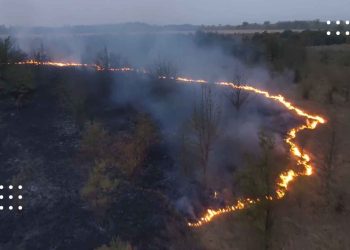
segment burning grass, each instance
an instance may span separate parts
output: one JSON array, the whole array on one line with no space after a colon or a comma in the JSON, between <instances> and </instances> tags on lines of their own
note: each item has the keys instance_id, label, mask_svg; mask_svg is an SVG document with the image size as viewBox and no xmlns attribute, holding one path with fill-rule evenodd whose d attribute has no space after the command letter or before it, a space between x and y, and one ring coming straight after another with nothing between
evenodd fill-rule
<instances>
[{"instance_id":1,"label":"burning grass","mask_svg":"<svg viewBox=\"0 0 350 250\"><path fill-rule=\"evenodd\" d=\"M323 124L327 121L320 116L310 114L302 109L297 107L292 103L286 100L284 96L280 95L273 95L266 91L247 85L237 85L231 82L215 82L216 85L222 86L235 89L239 89L259 95L260 95L275 102L288 110L292 111L297 116L305 119L304 124L293 128L288 132L285 141L290 149L290 154L295 161L296 165L301 167L301 171L297 171L292 169L286 171L280 174L276 184L276 189L274 195L251 199L253 198L243 198L238 200L236 204L217 209L208 209L204 215L195 222L189 222L187 226L194 227L199 227L212 221L212 220L220 215L233 212L247 208L260 202L263 200L269 201L282 198L285 196L291 182L295 180L298 176L309 176L313 174L313 166L311 158L306 152L302 152L299 145L295 141L299 133L304 130L313 130L317 128L319 124ZM143 70L139 70L131 68L116 68L104 69L97 65L93 64L65 63L61 62L47 62L25 61L17 64L42 65L56 67L86 67L93 68L99 71L102 70L107 70L115 72L126 72L133 71L147 74L147 72ZM171 78L171 79L181 83L202 84L208 83L208 81L181 77L170 77L160 76L160 78L165 79Z\"/></svg>"}]
</instances>

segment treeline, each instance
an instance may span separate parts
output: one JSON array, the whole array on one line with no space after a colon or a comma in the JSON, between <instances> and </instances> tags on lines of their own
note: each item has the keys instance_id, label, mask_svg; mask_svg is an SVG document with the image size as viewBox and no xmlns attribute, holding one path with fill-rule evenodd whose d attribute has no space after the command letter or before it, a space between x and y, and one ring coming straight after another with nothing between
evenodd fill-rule
<instances>
[{"instance_id":1,"label":"treeline","mask_svg":"<svg viewBox=\"0 0 350 250\"><path fill-rule=\"evenodd\" d=\"M199 26L195 25L186 24L180 25L163 25L165 26L157 25L152 25L144 23L138 22L134 22L130 23L113 24L97 25L79 25L56 27L58 28L50 27L32 27L32 28L16 26L11 27L7 27L3 25L0 26L0 34L12 34L19 33L24 31L30 34L41 34L64 33L82 34L101 33L128 32L149 32L184 31L194 31L199 29Z\"/></svg>"},{"instance_id":2,"label":"treeline","mask_svg":"<svg viewBox=\"0 0 350 250\"><path fill-rule=\"evenodd\" d=\"M202 27L205 29L224 30L247 29L255 29L259 30L263 29L268 30L287 30L291 29L308 30L316 30L325 29L327 26L326 22L323 22L319 20L312 20L310 21L281 21L274 23L267 21L261 24L259 23L255 23L243 22L242 24L238 25L223 25L215 26L217 25L206 26Z\"/></svg>"},{"instance_id":3,"label":"treeline","mask_svg":"<svg viewBox=\"0 0 350 250\"><path fill-rule=\"evenodd\" d=\"M172 25L152 25L140 22L135 22L115 24L93 25L77 25L57 27L47 27L41 26L29 28L27 27L13 26L7 27L4 25L0 25L0 34L6 34L17 33L25 30L27 32L34 34L66 33L86 34L89 33L101 33L124 32L155 32L174 31L219 30L293 30L325 30L330 27L326 23L319 20L304 21L300 20L301 21L281 21L274 23L267 21L263 23L254 23L244 22L239 25L194 25L190 24ZM336 26L344 31L344 25ZM334 28L334 23L331 27Z\"/></svg>"},{"instance_id":4,"label":"treeline","mask_svg":"<svg viewBox=\"0 0 350 250\"><path fill-rule=\"evenodd\" d=\"M256 33L252 35L246 35L236 36L214 33L210 33L199 31L195 34L195 39L198 45L203 46L218 46L223 49L225 53L236 57L250 65L264 64L268 63L272 70L277 71L282 71L286 69L294 71L296 76L295 82L300 81L300 70L303 68L306 61L306 47L315 46L341 44L350 43L350 39L344 35L336 36L327 36L324 31L313 31L293 32L289 30L281 33L270 33L266 32L260 33Z\"/></svg>"}]
</instances>

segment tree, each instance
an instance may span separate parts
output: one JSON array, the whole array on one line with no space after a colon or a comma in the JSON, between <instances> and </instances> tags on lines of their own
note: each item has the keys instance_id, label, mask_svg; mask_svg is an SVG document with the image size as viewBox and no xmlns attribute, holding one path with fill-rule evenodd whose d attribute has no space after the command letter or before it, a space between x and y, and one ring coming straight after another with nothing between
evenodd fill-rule
<instances>
[{"instance_id":1,"label":"tree","mask_svg":"<svg viewBox=\"0 0 350 250\"><path fill-rule=\"evenodd\" d=\"M149 71L151 80L151 84L152 92L157 98L165 98L170 94L174 92L174 91L178 86L179 85L175 84L175 80L177 76L178 71L176 66L170 61L166 59L158 58L153 64L150 68Z\"/></svg>"},{"instance_id":2,"label":"tree","mask_svg":"<svg viewBox=\"0 0 350 250\"><path fill-rule=\"evenodd\" d=\"M0 80L5 80L6 82L5 76L7 68L8 70L9 65L18 62L23 61L26 57L25 53L24 53L19 49L15 46L15 41L10 37L6 37L8 38L2 39L0 37Z\"/></svg>"},{"instance_id":3,"label":"tree","mask_svg":"<svg viewBox=\"0 0 350 250\"><path fill-rule=\"evenodd\" d=\"M239 112L241 108L247 101L249 97L249 93L239 88L233 88L230 92L228 96L228 98L230 102L236 110L238 112ZM242 68L240 72L236 69L235 75L233 83L238 86L241 86L242 82L243 84Z\"/></svg>"},{"instance_id":4,"label":"tree","mask_svg":"<svg viewBox=\"0 0 350 250\"><path fill-rule=\"evenodd\" d=\"M338 124L337 119L334 115L330 122L328 127L328 131L325 146L325 151L322 163L320 166L320 173L323 180L324 188L325 193L327 197L327 200L329 200L332 188L333 187L336 168L339 162L339 155L340 139L338 129Z\"/></svg>"},{"instance_id":5,"label":"tree","mask_svg":"<svg viewBox=\"0 0 350 250\"><path fill-rule=\"evenodd\" d=\"M170 61L165 59L159 58L154 62L153 66L150 71L151 76L157 79L164 77L164 78L168 79L176 77L178 72L177 67Z\"/></svg>"},{"instance_id":6,"label":"tree","mask_svg":"<svg viewBox=\"0 0 350 250\"><path fill-rule=\"evenodd\" d=\"M75 80L69 80L63 82L58 88L58 92L60 100L62 106L67 112L71 114L77 126L81 128L84 124L87 118L87 109L88 93L86 84L82 80L78 79L74 81Z\"/></svg>"},{"instance_id":7,"label":"tree","mask_svg":"<svg viewBox=\"0 0 350 250\"><path fill-rule=\"evenodd\" d=\"M327 92L326 93L327 102L330 104L334 104L334 97L335 93L339 92L338 91L338 87L334 84L331 84L328 88Z\"/></svg>"},{"instance_id":8,"label":"tree","mask_svg":"<svg viewBox=\"0 0 350 250\"><path fill-rule=\"evenodd\" d=\"M26 100L28 100L36 89L36 86L33 79L33 74L29 67L25 65L9 65L4 72L3 75L4 82L3 83L4 93L9 95L13 97L15 102L15 106L16 106L18 110L22 107Z\"/></svg>"},{"instance_id":9,"label":"tree","mask_svg":"<svg viewBox=\"0 0 350 250\"><path fill-rule=\"evenodd\" d=\"M263 191L265 194L265 196L272 196L273 192L273 187L271 179L271 153L274 148L274 142L273 138L265 133L262 129L259 134L259 143L262 150L261 169L261 175L263 179ZM273 223L272 216L272 208L270 202L266 202L263 206L265 214L264 230L265 242L265 250L270 249L270 243L272 223Z\"/></svg>"},{"instance_id":10,"label":"tree","mask_svg":"<svg viewBox=\"0 0 350 250\"><path fill-rule=\"evenodd\" d=\"M103 161L95 162L95 165L90 172L88 179L81 191L81 194L84 199L87 200L90 205L95 211L99 213L103 213L107 209L108 209L110 205L113 201L113 195L118 187L120 182L117 176L113 170L113 166L110 166L107 162Z\"/></svg>"},{"instance_id":11,"label":"tree","mask_svg":"<svg viewBox=\"0 0 350 250\"><path fill-rule=\"evenodd\" d=\"M15 42L11 37L8 37L4 39L0 39L0 66L3 66L7 64L12 63L18 62L24 59L26 56L21 50L16 47Z\"/></svg>"},{"instance_id":12,"label":"tree","mask_svg":"<svg viewBox=\"0 0 350 250\"><path fill-rule=\"evenodd\" d=\"M311 97L312 92L314 88L314 85L312 81L308 78L304 80L300 85L302 98L305 100L309 100Z\"/></svg>"},{"instance_id":13,"label":"tree","mask_svg":"<svg viewBox=\"0 0 350 250\"><path fill-rule=\"evenodd\" d=\"M128 66L128 64L124 58L119 54L115 54L115 53L109 51L107 47L105 46L103 50L98 53L95 60L95 64L97 65L100 70L108 70L112 68L119 68Z\"/></svg>"},{"instance_id":14,"label":"tree","mask_svg":"<svg viewBox=\"0 0 350 250\"><path fill-rule=\"evenodd\" d=\"M80 143L80 147L79 152L81 158L93 162L105 160L106 161L108 157L108 150L110 143L110 137L107 131L103 128L102 124L94 121L93 122L86 124L84 129Z\"/></svg>"},{"instance_id":15,"label":"tree","mask_svg":"<svg viewBox=\"0 0 350 250\"><path fill-rule=\"evenodd\" d=\"M108 70L110 67L110 55L108 51L107 47L103 47L105 48L100 52L98 54L95 62L98 67L102 70Z\"/></svg>"},{"instance_id":16,"label":"tree","mask_svg":"<svg viewBox=\"0 0 350 250\"><path fill-rule=\"evenodd\" d=\"M260 203L253 207L247 210L246 214L254 220L254 224L262 234L264 239L264 249L270 249L271 245L271 234L273 223L273 205L272 201L263 198L273 196L275 186L274 181L276 177L274 174L276 171L276 161L274 152L275 144L273 137L264 130L259 130L259 143L261 151L260 157L252 160L253 156L248 156L248 165L241 170L240 171L237 176L238 186L242 191L244 197L254 197L259 198L263 197Z\"/></svg>"},{"instance_id":17,"label":"tree","mask_svg":"<svg viewBox=\"0 0 350 250\"><path fill-rule=\"evenodd\" d=\"M149 116L145 115L139 115L136 121L135 129L132 134L127 136L123 136L118 139L116 139L112 146L113 150L118 153L116 160L124 173L128 176L132 176L135 172L144 162L152 145L158 142L158 131L155 125Z\"/></svg>"},{"instance_id":18,"label":"tree","mask_svg":"<svg viewBox=\"0 0 350 250\"><path fill-rule=\"evenodd\" d=\"M185 124L181 129L180 134L180 138L179 138L181 145L180 143L179 156L179 162L181 170L181 172L183 176L189 178L192 174L192 170L191 166L193 165L191 150L191 145L190 138L188 134L189 130L188 125L186 122Z\"/></svg>"},{"instance_id":19,"label":"tree","mask_svg":"<svg viewBox=\"0 0 350 250\"><path fill-rule=\"evenodd\" d=\"M206 182L207 174L207 170L210 156L210 152L212 151L214 143L218 136L219 128L220 115L220 111L218 107L214 102L210 85L202 85L200 103L195 106L191 119L191 127L194 132L196 149L197 147L199 154L199 159L201 167L203 172L204 182Z\"/></svg>"},{"instance_id":20,"label":"tree","mask_svg":"<svg viewBox=\"0 0 350 250\"><path fill-rule=\"evenodd\" d=\"M49 61L49 57L44 47L44 45L41 41L39 48L38 49L34 49L32 53L33 59L37 62L41 64L42 63L47 62Z\"/></svg>"}]
</instances>

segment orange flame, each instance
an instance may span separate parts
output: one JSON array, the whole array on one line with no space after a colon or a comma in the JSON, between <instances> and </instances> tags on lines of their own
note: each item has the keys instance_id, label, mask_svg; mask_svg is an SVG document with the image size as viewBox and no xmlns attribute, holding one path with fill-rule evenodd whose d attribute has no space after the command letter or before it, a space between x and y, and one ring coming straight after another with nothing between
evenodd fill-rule
<instances>
[{"instance_id":1,"label":"orange flame","mask_svg":"<svg viewBox=\"0 0 350 250\"><path fill-rule=\"evenodd\" d=\"M110 71L118 71L122 72L131 71L135 71L133 70L135 69L126 67L116 68L111 68L105 69L102 67L96 64L84 64L72 62L41 62L33 60L29 60L27 61L16 63L18 65L40 65L56 67L85 67L94 68L99 71L107 70Z\"/></svg>"},{"instance_id":2,"label":"orange flame","mask_svg":"<svg viewBox=\"0 0 350 250\"><path fill-rule=\"evenodd\" d=\"M239 199L235 205L217 209L208 209L205 214L194 223L188 222L189 227L199 227L212 221L216 217L223 214L236 211L241 210L257 203L262 200L266 200L270 201L276 199L280 199L285 196L290 184L297 176L310 176L313 172L313 168L310 156L306 153L301 151L298 145L294 141L296 138L298 133L306 129L312 130L316 129L319 124L323 124L327 121L320 116L310 114L303 110L295 106L281 95L272 95L268 92L248 85L239 85L229 82L216 82L215 84L222 86L226 86L235 89L240 89L257 94L261 95L278 103L294 113L298 116L305 118L305 124L291 129L287 134L285 141L290 148L290 152L297 164L303 168L303 171L297 172L294 170L287 170L279 175L276 186L275 196L266 196L261 199L259 198L253 199L247 198L243 199ZM23 65L23 64L38 65L43 65L57 67L89 67L94 68L99 71L104 70L120 72L134 71L146 74L146 70L136 70L132 68L113 68L105 69L95 64L83 64L68 62L39 62L31 60L29 61L21 62L16 64ZM170 77L170 79L180 82L185 83L204 84L209 82L207 81L181 77ZM167 77L159 77L162 79L167 79Z\"/></svg>"},{"instance_id":3,"label":"orange flame","mask_svg":"<svg viewBox=\"0 0 350 250\"><path fill-rule=\"evenodd\" d=\"M280 199L285 196L290 183L298 176L310 176L313 172L313 168L310 156L306 153L302 153L298 145L294 142L293 142L299 132L305 129L315 130L319 124L325 124L325 119L319 116L309 114L293 105L291 102L285 100L285 98L281 95L272 95L268 92L246 85L235 85L234 83L226 82L217 82L216 84L230 87L236 89L240 89L262 95L267 98L273 100L287 108L289 110L294 111L297 115L306 119L305 124L295 128L292 128L287 134L285 141L290 146L290 151L297 164L303 167L303 172L296 172L293 170L289 170L285 172L281 173L277 181L277 188L275 192L275 197L270 196L266 196L265 199L268 200ZM187 223L191 227L198 227L211 221L216 216L221 214L240 210L235 207L227 207L223 209L213 210L208 210L196 223ZM260 201L259 199L253 200L247 199L237 201L241 204L240 209L245 208ZM191 81L195 83L199 81Z\"/></svg>"}]
</instances>

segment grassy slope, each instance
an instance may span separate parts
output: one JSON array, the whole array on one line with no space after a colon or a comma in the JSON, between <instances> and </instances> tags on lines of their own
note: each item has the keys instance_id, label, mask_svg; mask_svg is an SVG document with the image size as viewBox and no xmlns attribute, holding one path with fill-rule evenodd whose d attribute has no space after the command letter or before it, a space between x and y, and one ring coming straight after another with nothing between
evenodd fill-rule
<instances>
[{"instance_id":1,"label":"grassy slope","mask_svg":"<svg viewBox=\"0 0 350 250\"><path fill-rule=\"evenodd\" d=\"M328 124L319 128L318 130L304 133L305 140L305 147L315 160L316 170L314 175L310 177L300 178L293 183L288 194L285 199L274 204L274 222L271 240L273 249L350 249L350 240L348 236L350 229L350 172L350 159L348 152L350 145L350 103L345 103L337 96L335 104L331 105L325 102L324 93L332 79L328 79L318 71L326 68L332 71L339 62L346 60L350 53L350 47L346 45L325 47L309 48L308 63L312 65L309 71L317 84L313 89L311 100L307 101L301 99L299 86L293 86L285 93L300 106L308 110L325 116L330 120ZM196 230L196 235L207 249L263 249L263 238L255 226L253 221L241 213L222 216L212 223ZM334 168L334 177L330 195L326 195L323 190L324 180L319 169L325 161L324 159L329 147L330 126L335 119L337 123L338 153ZM319 65L320 52L329 52L329 65ZM341 72L345 74L349 67L344 67ZM350 84L350 79L344 81Z\"/></svg>"}]
</instances>

